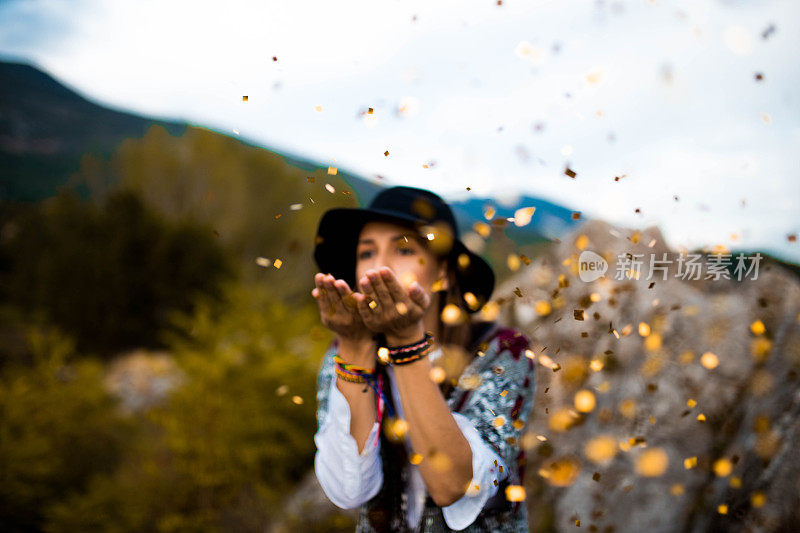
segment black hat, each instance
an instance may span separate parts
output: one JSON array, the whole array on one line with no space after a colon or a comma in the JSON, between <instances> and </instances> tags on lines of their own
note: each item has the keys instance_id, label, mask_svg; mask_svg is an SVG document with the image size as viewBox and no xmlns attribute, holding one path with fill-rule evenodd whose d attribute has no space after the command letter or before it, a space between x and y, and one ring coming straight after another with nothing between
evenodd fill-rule
<instances>
[{"instance_id":1,"label":"black hat","mask_svg":"<svg viewBox=\"0 0 800 533\"><path fill-rule=\"evenodd\" d=\"M491 297L494 287L495 277L491 266L478 255L473 253L461 242L454 215L445 201L434 193L423 189L401 186L384 189L372 201L367 208L336 208L328 210L321 218L317 232L314 257L320 271L344 280L355 290L355 276L357 241L362 228L367 222L380 220L397 223L415 229L426 242L431 236L430 249L439 256L447 258L463 294L470 292L475 296L478 304L469 301L466 308L471 312L479 310Z\"/></svg>"}]
</instances>

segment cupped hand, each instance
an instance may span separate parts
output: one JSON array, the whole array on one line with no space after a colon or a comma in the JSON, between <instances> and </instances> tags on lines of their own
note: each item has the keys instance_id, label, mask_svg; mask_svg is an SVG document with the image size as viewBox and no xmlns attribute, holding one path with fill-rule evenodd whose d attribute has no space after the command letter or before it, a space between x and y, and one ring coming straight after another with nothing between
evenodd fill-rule
<instances>
[{"instance_id":1,"label":"cupped hand","mask_svg":"<svg viewBox=\"0 0 800 533\"><path fill-rule=\"evenodd\" d=\"M376 270L368 270L365 277L360 280L359 284L363 294L353 293L354 297L357 301L357 307L364 324L372 331L398 337L402 337L413 331L424 329L422 321L426 311L431 303L431 298L415 280L407 289L403 287L391 269L386 266ZM371 301L375 301L375 305L370 305Z\"/></svg>"},{"instance_id":2,"label":"cupped hand","mask_svg":"<svg viewBox=\"0 0 800 533\"><path fill-rule=\"evenodd\" d=\"M336 279L330 274L316 273L315 278L315 287L312 291L312 296L317 300L321 321L323 325L343 338L357 340L368 339L372 337L373 333L364 323L357 308L357 301L347 282L341 279Z\"/></svg>"}]
</instances>

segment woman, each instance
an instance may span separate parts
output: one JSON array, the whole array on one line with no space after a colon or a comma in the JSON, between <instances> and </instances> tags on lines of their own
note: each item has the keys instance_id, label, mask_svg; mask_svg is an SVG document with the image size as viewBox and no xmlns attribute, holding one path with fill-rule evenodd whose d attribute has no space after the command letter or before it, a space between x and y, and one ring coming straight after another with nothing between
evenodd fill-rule
<instances>
[{"instance_id":1,"label":"woman","mask_svg":"<svg viewBox=\"0 0 800 533\"><path fill-rule=\"evenodd\" d=\"M324 357L319 375L315 472L328 499L341 508L359 508L357 531L528 531L527 510L521 497L525 463L519 440L533 403L534 365L525 352L529 341L523 334L492 322L472 321L468 318L490 300L495 278L490 266L461 243L451 209L441 198L427 190L395 186L380 193L367 209L332 209L320 220L314 257L320 268L312 294L318 302L322 323L338 335Z\"/></svg>"}]
</instances>

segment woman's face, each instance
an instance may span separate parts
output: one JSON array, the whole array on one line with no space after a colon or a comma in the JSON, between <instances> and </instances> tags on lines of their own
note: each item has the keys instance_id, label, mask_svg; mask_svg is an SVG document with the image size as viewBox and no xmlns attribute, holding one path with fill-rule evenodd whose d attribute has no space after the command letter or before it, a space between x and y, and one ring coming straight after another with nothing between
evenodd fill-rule
<instances>
[{"instance_id":1,"label":"woman's face","mask_svg":"<svg viewBox=\"0 0 800 533\"><path fill-rule=\"evenodd\" d=\"M356 252L356 283L364 276L368 270L386 266L390 268L403 286L407 287L412 281L417 281L430 296L434 282L446 275L446 260L437 261L436 257L423 243L420 237L413 229L389 222L379 221L371 221L364 225L360 234Z\"/></svg>"}]
</instances>

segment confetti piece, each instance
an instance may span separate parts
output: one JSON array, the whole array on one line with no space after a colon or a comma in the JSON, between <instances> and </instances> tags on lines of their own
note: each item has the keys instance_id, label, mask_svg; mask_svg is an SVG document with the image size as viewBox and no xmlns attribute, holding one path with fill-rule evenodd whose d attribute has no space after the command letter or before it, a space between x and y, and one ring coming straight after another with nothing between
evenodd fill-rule
<instances>
[{"instance_id":1,"label":"confetti piece","mask_svg":"<svg viewBox=\"0 0 800 533\"><path fill-rule=\"evenodd\" d=\"M302 209L303 205L299 203L295 204L291 204L290 206L290 210L295 211Z\"/></svg>"},{"instance_id":2,"label":"confetti piece","mask_svg":"<svg viewBox=\"0 0 800 533\"><path fill-rule=\"evenodd\" d=\"M580 309L575 309L574 312L574 319L577 321L584 321L584 310Z\"/></svg>"},{"instance_id":3,"label":"confetti piece","mask_svg":"<svg viewBox=\"0 0 800 533\"><path fill-rule=\"evenodd\" d=\"M329 166L327 170L327 174L331 175L335 175L338 173L338 169L336 168L337 167Z\"/></svg>"},{"instance_id":4,"label":"confetti piece","mask_svg":"<svg viewBox=\"0 0 800 533\"><path fill-rule=\"evenodd\" d=\"M753 507L756 508L762 507L766 502L766 495L760 491L755 491L751 496L750 500Z\"/></svg>"},{"instance_id":5,"label":"confetti piece","mask_svg":"<svg viewBox=\"0 0 800 533\"><path fill-rule=\"evenodd\" d=\"M388 150L384 152L384 156L388 157L389 156L389 152Z\"/></svg>"},{"instance_id":6,"label":"confetti piece","mask_svg":"<svg viewBox=\"0 0 800 533\"><path fill-rule=\"evenodd\" d=\"M697 404L697 403L693 398L692 400L691 398L687 400L687 406L691 408L695 407Z\"/></svg>"},{"instance_id":7,"label":"confetti piece","mask_svg":"<svg viewBox=\"0 0 800 533\"><path fill-rule=\"evenodd\" d=\"M423 458L423 457L420 453L415 453L410 456L409 460L411 464L418 465L422 462Z\"/></svg>"},{"instance_id":8,"label":"confetti piece","mask_svg":"<svg viewBox=\"0 0 800 533\"><path fill-rule=\"evenodd\" d=\"M513 291L516 296L520 298L522 298L522 293L520 288L519 287L515 287L514 291Z\"/></svg>"},{"instance_id":9,"label":"confetti piece","mask_svg":"<svg viewBox=\"0 0 800 533\"><path fill-rule=\"evenodd\" d=\"M547 463L538 473L547 480L551 485L564 487L569 486L575 481L580 471L580 466L576 459L569 457Z\"/></svg>"},{"instance_id":10,"label":"confetti piece","mask_svg":"<svg viewBox=\"0 0 800 533\"><path fill-rule=\"evenodd\" d=\"M585 389L579 391L575 394L573 402L577 410L584 413L589 413L595 408L596 404L596 400L594 394L590 391Z\"/></svg>"},{"instance_id":11,"label":"confetti piece","mask_svg":"<svg viewBox=\"0 0 800 533\"><path fill-rule=\"evenodd\" d=\"M304 404L303 403L303 398L299 396L296 395L292 397L293 404L294 403L298 405Z\"/></svg>"},{"instance_id":12,"label":"confetti piece","mask_svg":"<svg viewBox=\"0 0 800 533\"><path fill-rule=\"evenodd\" d=\"M516 271L521 267L521 262L517 254L512 253L507 256L507 265L510 271Z\"/></svg>"},{"instance_id":13,"label":"confetti piece","mask_svg":"<svg viewBox=\"0 0 800 533\"><path fill-rule=\"evenodd\" d=\"M573 179L576 177L576 173L568 167L567 167L564 172L564 174Z\"/></svg>"},{"instance_id":14,"label":"confetti piece","mask_svg":"<svg viewBox=\"0 0 800 533\"><path fill-rule=\"evenodd\" d=\"M273 261L273 265L276 269L280 269L283 263L281 259L276 259Z\"/></svg>"},{"instance_id":15,"label":"confetti piece","mask_svg":"<svg viewBox=\"0 0 800 533\"><path fill-rule=\"evenodd\" d=\"M697 421L700 422L705 422L706 420L706 416L702 413L701 413L697 415Z\"/></svg>"},{"instance_id":16,"label":"confetti piece","mask_svg":"<svg viewBox=\"0 0 800 533\"><path fill-rule=\"evenodd\" d=\"M288 391L289 389L288 385L283 385L279 386L276 390L276 395L280 396L284 396Z\"/></svg>"},{"instance_id":17,"label":"confetti piece","mask_svg":"<svg viewBox=\"0 0 800 533\"><path fill-rule=\"evenodd\" d=\"M725 458L721 458L714 462L713 467L715 474L719 477L726 477L730 475L733 469L733 465L729 459Z\"/></svg>"},{"instance_id":18,"label":"confetti piece","mask_svg":"<svg viewBox=\"0 0 800 533\"><path fill-rule=\"evenodd\" d=\"M591 461L598 464L606 464L614 458L617 452L617 441L612 435L600 435L589 440L584 447L584 455Z\"/></svg>"},{"instance_id":19,"label":"confetti piece","mask_svg":"<svg viewBox=\"0 0 800 533\"><path fill-rule=\"evenodd\" d=\"M441 313L441 317L442 321L446 324L451 325L459 323L462 319L462 312L460 308L454 304L447 304L444 308Z\"/></svg>"},{"instance_id":20,"label":"confetti piece","mask_svg":"<svg viewBox=\"0 0 800 533\"><path fill-rule=\"evenodd\" d=\"M537 314L541 316L545 316L551 313L552 309L551 304L547 301L543 300L539 300L534 304L534 308Z\"/></svg>"},{"instance_id":21,"label":"confetti piece","mask_svg":"<svg viewBox=\"0 0 800 533\"><path fill-rule=\"evenodd\" d=\"M435 366L430 369L429 375L431 380L438 384L442 383L446 377L446 372L441 366Z\"/></svg>"},{"instance_id":22,"label":"confetti piece","mask_svg":"<svg viewBox=\"0 0 800 533\"><path fill-rule=\"evenodd\" d=\"M599 482L601 478L601 474L598 472L594 472L592 478L595 482Z\"/></svg>"},{"instance_id":23,"label":"confetti piece","mask_svg":"<svg viewBox=\"0 0 800 533\"><path fill-rule=\"evenodd\" d=\"M694 468L697 464L697 458L696 456L692 456L684 459L684 468L687 470Z\"/></svg>"},{"instance_id":24,"label":"confetti piece","mask_svg":"<svg viewBox=\"0 0 800 533\"><path fill-rule=\"evenodd\" d=\"M718 366L718 357L714 353L710 352L705 352L701 357L701 363L705 368L709 369L713 369Z\"/></svg>"},{"instance_id":25,"label":"confetti piece","mask_svg":"<svg viewBox=\"0 0 800 533\"><path fill-rule=\"evenodd\" d=\"M669 462L666 452L661 448L655 448L645 449L637 459L636 464L636 470L638 474L647 477L657 477L662 475L666 472Z\"/></svg>"},{"instance_id":26,"label":"confetti piece","mask_svg":"<svg viewBox=\"0 0 800 533\"><path fill-rule=\"evenodd\" d=\"M497 416L493 421L493 425L498 428L503 426L506 422L505 418L502 416Z\"/></svg>"},{"instance_id":27,"label":"confetti piece","mask_svg":"<svg viewBox=\"0 0 800 533\"><path fill-rule=\"evenodd\" d=\"M592 359L589 365L591 370L598 372L602 370L604 365L602 360L598 359Z\"/></svg>"},{"instance_id":28,"label":"confetti piece","mask_svg":"<svg viewBox=\"0 0 800 533\"><path fill-rule=\"evenodd\" d=\"M643 337L647 337L650 333L651 332L650 327L647 323L643 322L640 322L638 328L639 335Z\"/></svg>"},{"instance_id":29,"label":"confetti piece","mask_svg":"<svg viewBox=\"0 0 800 533\"><path fill-rule=\"evenodd\" d=\"M728 511L728 505L726 504L720 504L717 509L718 513L724 515L726 515Z\"/></svg>"},{"instance_id":30,"label":"confetti piece","mask_svg":"<svg viewBox=\"0 0 800 533\"><path fill-rule=\"evenodd\" d=\"M523 227L529 224L535 211L536 207L524 207L526 208L521 208L515 211L513 219L514 223L517 227Z\"/></svg>"},{"instance_id":31,"label":"confetti piece","mask_svg":"<svg viewBox=\"0 0 800 533\"><path fill-rule=\"evenodd\" d=\"M485 239L489 238L491 233L491 226L483 222L476 222L473 226L473 230Z\"/></svg>"},{"instance_id":32,"label":"confetti piece","mask_svg":"<svg viewBox=\"0 0 800 533\"><path fill-rule=\"evenodd\" d=\"M258 265L266 268L271 266L272 262L268 259L263 257L258 257L257 259L256 257L256 262Z\"/></svg>"},{"instance_id":33,"label":"confetti piece","mask_svg":"<svg viewBox=\"0 0 800 533\"><path fill-rule=\"evenodd\" d=\"M506 487L505 496L508 501L517 502L524 501L526 497L525 487L518 485L510 485Z\"/></svg>"},{"instance_id":34,"label":"confetti piece","mask_svg":"<svg viewBox=\"0 0 800 533\"><path fill-rule=\"evenodd\" d=\"M484 217L488 220L492 220L496 212L495 208L493 206L489 205L484 208Z\"/></svg>"},{"instance_id":35,"label":"confetti piece","mask_svg":"<svg viewBox=\"0 0 800 533\"><path fill-rule=\"evenodd\" d=\"M505 397L508 393L508 390L503 390L500 394L501 397Z\"/></svg>"},{"instance_id":36,"label":"confetti piece","mask_svg":"<svg viewBox=\"0 0 800 533\"><path fill-rule=\"evenodd\" d=\"M474 294L470 292L466 292L463 297L468 306L470 310L477 310L480 304L477 298Z\"/></svg>"},{"instance_id":37,"label":"confetti piece","mask_svg":"<svg viewBox=\"0 0 800 533\"><path fill-rule=\"evenodd\" d=\"M750 326L750 328L753 334L758 335L762 335L765 331L765 327L762 321L760 320L755 320Z\"/></svg>"},{"instance_id":38,"label":"confetti piece","mask_svg":"<svg viewBox=\"0 0 800 533\"><path fill-rule=\"evenodd\" d=\"M376 301L374 300L370 300L368 304L368 307L370 307L370 309L375 309L377 306L378 305Z\"/></svg>"}]
</instances>

